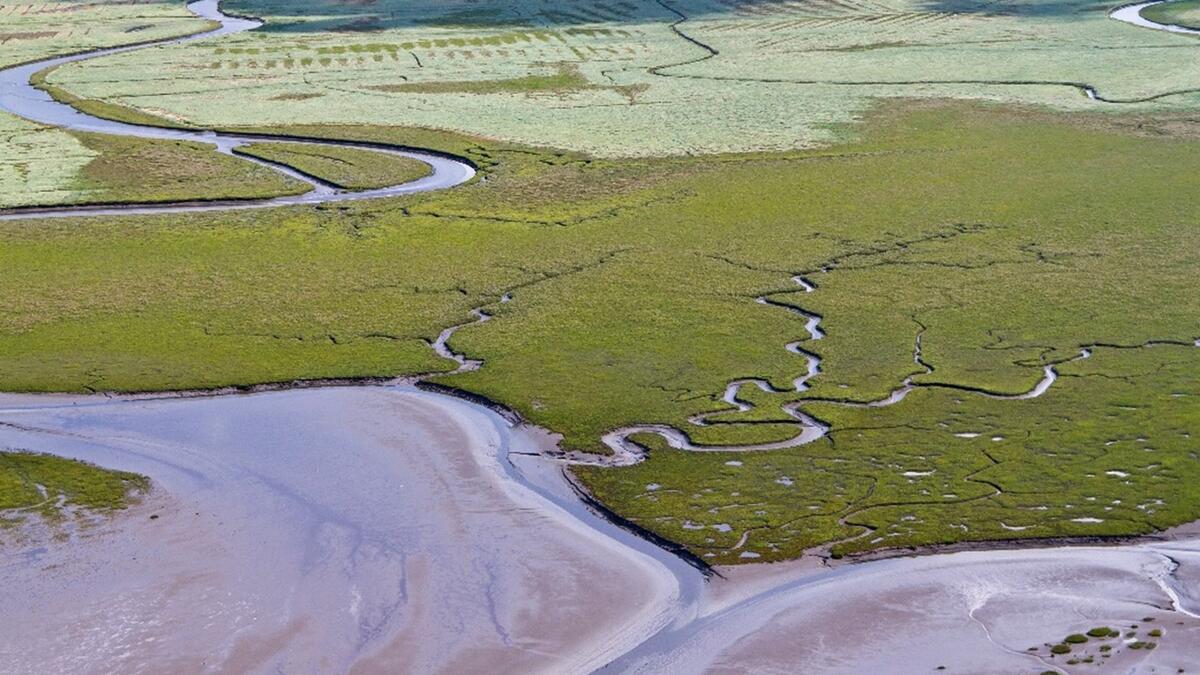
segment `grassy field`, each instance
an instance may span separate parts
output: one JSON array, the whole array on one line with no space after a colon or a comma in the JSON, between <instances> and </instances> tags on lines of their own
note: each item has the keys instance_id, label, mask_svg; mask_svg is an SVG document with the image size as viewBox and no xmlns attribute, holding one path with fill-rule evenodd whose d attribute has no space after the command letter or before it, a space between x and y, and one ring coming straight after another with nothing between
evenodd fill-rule
<instances>
[{"instance_id":1,"label":"grassy field","mask_svg":"<svg viewBox=\"0 0 1200 675\"><path fill-rule=\"evenodd\" d=\"M0 224L0 391L90 391L204 388L309 379L418 374L492 398L563 435L564 449L603 454L602 434L638 422L675 425L702 446L778 442L799 432L785 410L794 405L832 427L828 437L803 447L767 452L684 453L643 435L651 457L633 468L578 468L580 482L618 513L716 563L779 560L822 545L839 555L881 548L993 539L1137 534L1200 518L1196 441L1200 428L1199 200L1192 184L1200 164L1196 39L1115 23L1105 3L876 0L787 2L703 0L404 2L229 0L227 9L268 19L263 30L196 44L150 49L48 71L42 84L55 96L96 114L133 121L394 142L460 153L481 167L484 180L451 192L395 200L257 212ZM187 144L153 144L46 130L2 117L0 138L18 159L0 163L3 204L248 197L302 189L263 168ZM15 33L0 43L0 60L76 48L195 30L178 3L99 6L23 4L0 20ZM425 167L374 153L291 144L257 144L240 149L356 190L418 177ZM456 375L428 346L445 327L469 322L479 306L496 319L458 332L450 346L486 362L481 371ZM46 12L96 28L68 34L23 29ZM1148 9L1153 20L1186 24L1195 8L1190 0ZM807 368L790 343L821 357L821 372L799 393L791 385ZM1045 395L1025 401L1000 398L1030 390L1050 364L1061 377ZM742 386L740 412L721 400L728 381L754 377L775 390ZM855 405L885 397L907 380L920 387L889 408ZM0 468L14 495L30 495L12 462ZM808 340L806 312L822 316L823 340ZM1113 102L1088 100L1085 84Z\"/></svg>"},{"instance_id":2,"label":"grassy field","mask_svg":"<svg viewBox=\"0 0 1200 675\"><path fill-rule=\"evenodd\" d=\"M1200 1L1194 0L1172 0L1171 2L1147 7L1140 12L1142 16L1152 21L1165 24L1170 24L1200 29Z\"/></svg>"},{"instance_id":3,"label":"grassy field","mask_svg":"<svg viewBox=\"0 0 1200 675\"><path fill-rule=\"evenodd\" d=\"M1144 117L1072 116L962 104L910 102L873 111L856 141L815 150L688 159L603 160L425 131L331 127L326 134L427 145L468 155L487 179L455 191L388 201L263 212L0 224L0 295L0 390L178 389L310 378L426 373L451 369L427 345L444 327L471 320L469 309L484 305L496 319L458 332L451 347L486 361L481 371L437 380L494 398L564 435L564 447L597 452L604 431L633 423L667 423L687 430L699 443L741 443L792 436L797 430L780 407L796 401L834 429L828 438L802 448L764 453L682 453L658 447L636 468L578 470L582 482L614 510L716 562L782 559L824 542L840 553L890 546L982 539L1137 533L1200 518L1194 461L1200 427L1198 258L1200 202L1190 184L1200 165L1200 124L1187 115ZM760 376L782 390L805 371L805 360L783 346L806 337L803 316L754 301L762 295L821 314L827 337L800 345L825 359L806 393L740 392L756 409L722 415L723 424L694 428L688 417L729 407L719 399L728 380ZM965 389L1013 393L1031 389L1045 364L1063 361L1090 344L1093 358L1060 365L1061 380L1041 398L1019 401L989 398ZM881 398L908 376L928 385L889 409L852 408L833 401ZM789 278L800 272L819 287L805 294ZM916 336L929 371L913 361ZM320 134L316 127L277 130Z\"/></svg>"},{"instance_id":4,"label":"grassy field","mask_svg":"<svg viewBox=\"0 0 1200 675\"><path fill-rule=\"evenodd\" d=\"M97 99L80 98L65 89L49 84L49 77L57 68L51 67L33 74L30 80L34 86L50 95L55 101L69 105L82 112L96 117L138 125L168 128L189 129L198 129L198 127L128 106L120 105Z\"/></svg>"},{"instance_id":5,"label":"grassy field","mask_svg":"<svg viewBox=\"0 0 1200 675\"><path fill-rule=\"evenodd\" d=\"M106 470L86 463L59 458L49 455L6 450L0 452L0 534L4 527L22 522L32 515L51 520L65 518L70 510L80 509L103 512L124 508L139 494L144 493L149 487L148 479L136 474Z\"/></svg>"},{"instance_id":6,"label":"grassy field","mask_svg":"<svg viewBox=\"0 0 1200 675\"><path fill-rule=\"evenodd\" d=\"M79 166L60 165L41 178L48 190L9 193L0 199L0 208L43 205L133 203L256 198L303 193L311 189L309 185L252 162L217 153L207 144L178 141L161 141L125 138L101 134L53 131L83 149ZM30 172L39 171L35 158L26 157L26 164L22 171Z\"/></svg>"},{"instance_id":7,"label":"grassy field","mask_svg":"<svg viewBox=\"0 0 1200 675\"><path fill-rule=\"evenodd\" d=\"M484 0L468 4L390 0L357 4L329 0L229 0L229 9L267 18L266 28L206 43L145 51L67 67L52 74L50 81L77 95L141 109L203 126L307 124L409 126L454 130L524 144L586 152L602 158L784 150L815 147L837 140L881 98L956 98L1048 106L1060 110L1113 112L1190 110L1197 103L1200 74L1193 66L1197 39L1135 27L1107 18L1111 3L1088 0L1070 3L1041 0L1000 5L969 0L738 1L712 0L540 1ZM1115 104L1088 100L1080 86L1092 85Z\"/></svg>"},{"instance_id":8,"label":"grassy field","mask_svg":"<svg viewBox=\"0 0 1200 675\"><path fill-rule=\"evenodd\" d=\"M345 147L322 146L300 143L258 143L239 147L234 152L290 166L308 175L317 177L340 188L358 190L386 187L412 181L430 175L430 166L420 161L368 150Z\"/></svg>"},{"instance_id":9,"label":"grassy field","mask_svg":"<svg viewBox=\"0 0 1200 675\"><path fill-rule=\"evenodd\" d=\"M0 66L14 65L54 55L191 33L207 28L207 22L195 18L181 2L98 3L69 0L48 2L44 0L16 0L0 4ZM59 130L43 127L0 112L0 207L64 203L79 200L78 179L81 171L98 155L80 139Z\"/></svg>"},{"instance_id":10,"label":"grassy field","mask_svg":"<svg viewBox=\"0 0 1200 675\"><path fill-rule=\"evenodd\" d=\"M0 63L7 65L29 62L55 54L65 54L97 48L154 40L192 33L205 28L210 24L192 15L181 2L149 0L121 3L102 3L79 0L7 0L0 8L0 23L3 27L0 42Z\"/></svg>"},{"instance_id":11,"label":"grassy field","mask_svg":"<svg viewBox=\"0 0 1200 675\"><path fill-rule=\"evenodd\" d=\"M78 133L77 137L97 155L82 170L75 186L77 196L73 201L84 203L132 202L139 203L223 199L246 199L307 192L311 186L254 163L218 153L209 145L182 141L149 141L98 134Z\"/></svg>"}]
</instances>

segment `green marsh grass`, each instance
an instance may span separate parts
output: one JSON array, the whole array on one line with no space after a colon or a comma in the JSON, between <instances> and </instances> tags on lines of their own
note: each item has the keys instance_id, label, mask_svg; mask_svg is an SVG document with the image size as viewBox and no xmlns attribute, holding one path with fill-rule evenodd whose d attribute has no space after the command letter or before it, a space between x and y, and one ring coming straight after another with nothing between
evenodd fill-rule
<instances>
[{"instance_id":1,"label":"green marsh grass","mask_svg":"<svg viewBox=\"0 0 1200 675\"><path fill-rule=\"evenodd\" d=\"M1140 12L1144 18L1160 23L1200 29L1200 0L1173 0L1172 1L1148 7Z\"/></svg>"},{"instance_id":2,"label":"green marsh grass","mask_svg":"<svg viewBox=\"0 0 1200 675\"><path fill-rule=\"evenodd\" d=\"M343 189L360 190L385 187L413 181L429 175L431 170L428 164L412 159L359 148L326 146L301 143L271 143L254 143L239 147L234 152L290 166L306 174L314 176Z\"/></svg>"},{"instance_id":3,"label":"green marsh grass","mask_svg":"<svg viewBox=\"0 0 1200 675\"><path fill-rule=\"evenodd\" d=\"M977 540L1138 535L1200 518L1194 438L1200 437L1197 260L1199 203L1189 180L1200 168L1195 130L1186 119L1077 117L949 104L907 104L873 112L861 140L815 151L665 160L601 160L428 131L330 127L328 135L423 145L464 154L480 165L486 179L454 191L367 203L256 212L0 224L0 287L0 389L38 391L191 389L295 380L446 372L454 365L435 357L427 344L448 326L471 321L470 308L485 307L495 319L456 332L450 346L485 362L478 372L433 379L494 399L563 435L565 448L602 453L601 434L634 423L672 423L704 443L747 443L787 437L797 430L780 406L793 402L833 427L830 436L800 448L758 453L687 453L670 450L651 435L649 461L623 469L576 468L582 483L616 512L718 564L785 559L820 545L836 554ZM774 298L821 314L827 338L800 345L823 357L822 372L804 393L741 392L756 408L706 429L688 425L689 416L728 408L720 399L728 380L759 376L782 390L805 371L805 360L783 347L806 336L803 317L753 300L774 291ZM1074 357L1085 345L1097 345L1090 359L1059 364L1060 379L1042 398L994 400L960 388L1017 394L1034 386L1046 364ZM850 408L830 401L879 399L911 374L919 383L960 387L920 389L892 408ZM805 272L818 290L798 293L790 276ZM932 374L913 362L916 335Z\"/></svg>"}]
</instances>

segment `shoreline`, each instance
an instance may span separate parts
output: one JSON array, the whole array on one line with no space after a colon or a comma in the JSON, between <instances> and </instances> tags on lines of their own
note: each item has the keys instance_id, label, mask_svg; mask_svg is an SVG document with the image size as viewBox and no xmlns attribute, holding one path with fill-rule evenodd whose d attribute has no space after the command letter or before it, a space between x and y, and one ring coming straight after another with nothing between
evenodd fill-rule
<instances>
[{"instance_id":1,"label":"shoreline","mask_svg":"<svg viewBox=\"0 0 1200 675\"><path fill-rule=\"evenodd\" d=\"M1101 535L988 539L920 545L913 547L888 547L836 557L827 551L835 542L828 542L808 549L799 557L778 561L712 565L681 545L654 533L620 515L591 494L569 470L576 461L575 454L559 449L559 434L529 421L518 412L497 401L463 389L424 380L425 375L408 376L336 378L284 381L252 385L158 391L34 392L0 392L0 403L7 399L28 399L32 401L62 401L65 408L123 402L129 403L222 398L325 389L380 389L411 387L424 393L479 407L502 418L514 431L537 435L536 453L541 459L560 465L572 490L587 507L612 524L669 553L706 575L725 576L725 571L734 569L784 567L807 564L819 564L823 570L877 561L945 555L965 552L1047 550L1051 549L1098 547L1104 548L1173 542L1200 535L1200 519L1184 522L1158 531L1129 535ZM0 407L0 414L20 412L21 408ZM81 403L78 399L96 399L90 403Z\"/></svg>"},{"instance_id":2,"label":"shoreline","mask_svg":"<svg viewBox=\"0 0 1200 675\"><path fill-rule=\"evenodd\" d=\"M705 646L716 652L735 648L741 639L770 640L766 622L773 616L792 616L814 611L803 598L843 585L856 590L860 578L871 584L891 584L898 576L888 570L957 570L963 565L988 565L1009 559L1031 565L1043 560L1086 560L1098 555L1117 561L1158 552L1155 544L1186 550L1200 543L1200 521L1143 536L1114 538L1039 538L1022 545L1011 540L885 551L876 554L832 559L810 554L790 561L712 567L710 574L635 528L627 528L599 507L570 479L567 462L544 452L557 442L554 434L528 423L515 423L483 404L392 380L382 384L349 386L332 385L221 394L122 396L43 394L0 394L0 415L20 418L22 413L69 417L81 414L104 418L106 405L118 418L152 409L222 406L230 410L258 407L266 402L348 397L384 398L394 395L415 398L439 412L450 425L493 429L496 440L468 443L475 464L497 478L500 489L529 501L527 511L544 513L564 528L582 534L590 543L589 548L609 559L617 553L645 561L621 573L644 577L645 570L654 569L658 598L628 621L637 629L620 631L620 637L599 640L603 648L582 650L606 656L577 661L563 672L640 670L641 659L683 658L682 646L712 632L737 635ZM39 433L32 428L0 422L0 435ZM113 518L116 529L128 528L136 519ZM690 672L686 664L666 668L672 672ZM398 419L378 422L403 427L407 423ZM489 419L483 428L471 419ZM744 621L731 618L742 613L750 617ZM254 404L235 400L254 396ZM1047 629L1047 639L1055 636L1054 630Z\"/></svg>"},{"instance_id":3,"label":"shoreline","mask_svg":"<svg viewBox=\"0 0 1200 675\"><path fill-rule=\"evenodd\" d=\"M505 420L512 430L536 436L536 456L561 467L568 475L565 479L583 504L614 525L671 554L706 575L713 574L720 578L732 569L767 568L815 565L830 569L886 560L956 554L960 552L1045 550L1068 548L1116 548L1120 546L1174 542L1191 537L1200 537L1200 519L1187 521L1161 530L1139 534L1093 534L1077 537L1018 537L1002 539L975 539L958 542L876 549L840 556L829 555L828 548L833 542L814 546L798 557L772 562L747 562L736 565L712 565L687 549L619 515L593 495L570 472L572 455L559 448L557 433L533 423L499 402L460 388L422 380L420 375L404 377L365 377L323 378L203 389L147 390L140 392L0 392L0 401L27 399L31 402L61 400L65 409L113 403L231 398L264 394L298 392L317 389L383 389L411 387L423 393L482 408ZM0 406L0 415L35 409L18 406ZM94 398L94 402L79 401Z\"/></svg>"},{"instance_id":4,"label":"shoreline","mask_svg":"<svg viewBox=\"0 0 1200 675\"><path fill-rule=\"evenodd\" d=\"M839 558L829 557L829 566L867 563L876 561L933 556L969 552L1010 552L1032 550L1046 550L1068 548L1112 548L1182 541L1200 536L1200 518L1150 533L1137 535L1105 535L1042 537L966 541L943 544L932 544L909 548L885 548L867 552L850 554ZM780 561L785 565L793 561ZM761 563L767 565L777 563Z\"/></svg>"}]
</instances>

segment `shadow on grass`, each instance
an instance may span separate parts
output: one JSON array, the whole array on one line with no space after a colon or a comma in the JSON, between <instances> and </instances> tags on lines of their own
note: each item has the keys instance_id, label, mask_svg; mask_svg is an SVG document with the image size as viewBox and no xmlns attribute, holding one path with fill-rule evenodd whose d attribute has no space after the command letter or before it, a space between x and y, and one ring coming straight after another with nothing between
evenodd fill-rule
<instances>
[{"instance_id":1,"label":"shadow on grass","mask_svg":"<svg viewBox=\"0 0 1200 675\"><path fill-rule=\"evenodd\" d=\"M378 31L392 28L422 26L484 29L522 27L546 27L600 24L626 24L674 21L679 17L656 0L576 0L568 3L558 0L482 0L471 2L463 0L301 0L294 2L283 0L227 0L223 5L227 11L256 16L270 16L272 20L262 31L281 33L294 33L328 31L349 32ZM673 8L695 19L726 16L742 12L760 14L776 7L781 12L795 12L784 0L735 0L723 2L712 0L664 0Z\"/></svg>"},{"instance_id":2,"label":"shadow on grass","mask_svg":"<svg viewBox=\"0 0 1200 675\"><path fill-rule=\"evenodd\" d=\"M1107 14L1116 4L1086 0L1079 1L1061 0L926 0L915 5L917 10L931 12L979 14L997 16L1027 17L1044 19L1051 18L1069 18L1097 14Z\"/></svg>"}]
</instances>

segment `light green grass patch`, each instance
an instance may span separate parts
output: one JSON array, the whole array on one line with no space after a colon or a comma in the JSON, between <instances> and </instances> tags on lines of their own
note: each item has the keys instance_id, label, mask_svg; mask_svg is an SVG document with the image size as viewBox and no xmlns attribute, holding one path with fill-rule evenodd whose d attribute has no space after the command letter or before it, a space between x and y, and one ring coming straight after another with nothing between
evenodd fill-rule
<instances>
[{"instance_id":1,"label":"light green grass patch","mask_svg":"<svg viewBox=\"0 0 1200 675\"><path fill-rule=\"evenodd\" d=\"M33 85L49 94L55 101L71 106L83 113L101 118L135 125L170 128L194 129L197 127L131 107L109 103L104 101L79 97L60 87L56 87L48 82L49 75L53 72L54 67L35 73L29 80Z\"/></svg>"},{"instance_id":2,"label":"light green grass patch","mask_svg":"<svg viewBox=\"0 0 1200 675\"><path fill-rule=\"evenodd\" d=\"M79 171L96 157L96 153L75 137L67 133L41 126L10 115L0 114L0 147L5 149L0 160L0 207L13 207L46 204L59 204L75 200L79 195L75 186Z\"/></svg>"},{"instance_id":3,"label":"light green grass patch","mask_svg":"<svg viewBox=\"0 0 1200 675\"><path fill-rule=\"evenodd\" d=\"M588 81L574 68L565 64L561 64L556 70L546 74L534 74L516 78L493 80L416 82L408 83L371 85L370 90L393 93L465 93L480 94L503 93L521 93L528 94L577 90L588 86Z\"/></svg>"},{"instance_id":4,"label":"light green grass patch","mask_svg":"<svg viewBox=\"0 0 1200 675\"><path fill-rule=\"evenodd\" d=\"M881 98L957 98L1047 106L1061 110L1109 112L1183 110L1195 106L1200 77L1192 66L1195 38L1135 27L1107 18L1112 5L1092 0L1075 4L1038 0L997 9L971 1L775 2L746 6L708 0L559 3L549 0L521 3L493 0L473 5L385 0L365 6L314 0L289 4L270 0L241 0L229 8L267 18L266 28L211 43L129 54L63 68L51 80L77 95L150 110L204 126L309 124L407 126L447 129L536 146L569 149L603 157L653 156L811 148L834 141ZM1130 103L1101 103L1085 96L1084 85L1094 86L1102 96ZM672 26L720 53L715 56L672 30Z\"/></svg>"}]
</instances>

